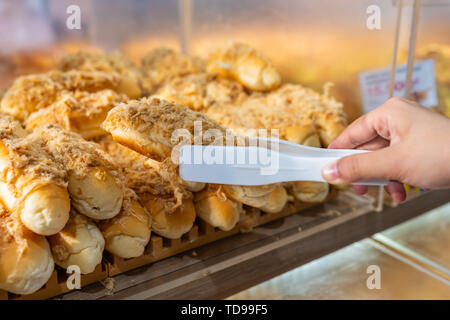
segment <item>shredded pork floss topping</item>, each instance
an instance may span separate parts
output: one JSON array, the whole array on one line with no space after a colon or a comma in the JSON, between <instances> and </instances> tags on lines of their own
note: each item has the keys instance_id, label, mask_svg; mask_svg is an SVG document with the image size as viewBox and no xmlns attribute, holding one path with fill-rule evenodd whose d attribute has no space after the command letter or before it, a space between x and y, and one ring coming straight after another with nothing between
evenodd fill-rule
<instances>
[{"instance_id":1,"label":"shredded pork floss topping","mask_svg":"<svg viewBox=\"0 0 450 320\"><path fill-rule=\"evenodd\" d=\"M81 176L85 176L89 167L103 167L107 169L120 181L121 179L118 168L114 164L111 158L95 143L84 140L81 136L76 133L68 131L57 125L47 125L43 127L35 129L32 135L40 136L45 140L46 146L57 162L62 163L67 170L73 171Z\"/></svg>"},{"instance_id":2,"label":"shredded pork floss topping","mask_svg":"<svg viewBox=\"0 0 450 320\"><path fill-rule=\"evenodd\" d=\"M66 172L61 164L56 162L50 153L47 152L44 141L38 136L32 135L28 135L17 121L7 116L0 116L0 139L8 153L8 165L4 167L1 173L1 179L9 184L9 187L18 198L24 197L31 191L37 187L51 183L55 183L61 186L67 186L67 180Z\"/></svg>"},{"instance_id":3,"label":"shredded pork floss topping","mask_svg":"<svg viewBox=\"0 0 450 320\"><path fill-rule=\"evenodd\" d=\"M97 72L96 71L90 72L73 70L66 72L52 71L48 73L48 77L53 81L61 85L64 89L72 91L79 90L93 92L105 89L113 89L117 87L121 79L119 74L115 73L111 73Z\"/></svg>"},{"instance_id":4,"label":"shredded pork floss topping","mask_svg":"<svg viewBox=\"0 0 450 320\"><path fill-rule=\"evenodd\" d=\"M264 128L279 129L291 126L301 125L307 120L314 120L320 115L335 115L334 121L346 123L346 116L344 112L342 103L338 102L328 94L330 84L326 84L324 94L318 93L311 89L295 84L286 84L278 89L268 93L255 93L240 106L227 108L221 107L215 107L206 112L212 118L220 122L224 125L238 131L243 128L254 129Z\"/></svg>"},{"instance_id":5,"label":"shredded pork floss topping","mask_svg":"<svg viewBox=\"0 0 450 320\"><path fill-rule=\"evenodd\" d=\"M142 67L155 88L159 87L167 81L174 78L196 73L203 72L206 70L205 62L201 59L180 54L169 48L161 47L151 51L142 58Z\"/></svg>"},{"instance_id":6,"label":"shredded pork floss topping","mask_svg":"<svg viewBox=\"0 0 450 320\"><path fill-rule=\"evenodd\" d=\"M119 74L108 74L100 72L71 71L67 72L52 71L47 73L41 74L30 75L17 78L5 95L2 104L3 107L7 106L21 110L21 117L25 118L30 113L46 107L55 102L62 91L74 91L78 90L83 91L93 92L105 89L116 89L121 80Z\"/></svg>"},{"instance_id":7,"label":"shredded pork floss topping","mask_svg":"<svg viewBox=\"0 0 450 320\"><path fill-rule=\"evenodd\" d=\"M135 235L132 230L127 230L126 218L132 216L138 220L142 223L149 224L151 218L146 219L140 214L136 213L135 207L132 202L136 201L139 202L139 198L133 190L129 188L125 188L122 206L120 213L114 217L110 219L101 221L99 224L105 237L111 237L116 235L127 234L134 238ZM147 211L143 206L142 208L149 218L149 216ZM105 229L112 226L113 228L109 229L105 235ZM122 225L122 229L114 228L118 225ZM150 225L147 226L150 228Z\"/></svg>"},{"instance_id":8,"label":"shredded pork floss topping","mask_svg":"<svg viewBox=\"0 0 450 320\"><path fill-rule=\"evenodd\" d=\"M138 100L133 100L125 104L121 104L110 111L106 121L103 125L107 131L111 131L116 128L126 129L130 127L154 140L173 147L180 142L172 140L173 133L178 129L182 129L187 130L194 138L194 127L195 123L201 123L202 127L202 132L212 129L219 130L225 137L225 129L216 122L205 115L205 114L193 111L188 108L181 105L156 98L145 98ZM203 141L204 144L209 144L209 141Z\"/></svg>"},{"instance_id":9,"label":"shredded pork floss topping","mask_svg":"<svg viewBox=\"0 0 450 320\"><path fill-rule=\"evenodd\" d=\"M76 117L80 116L87 117L91 117L105 112L110 110L118 103L127 101L128 99L126 95L117 93L111 90L104 90L93 93L80 91L70 92L65 92L60 95L60 99L55 104L54 109L57 110L61 108L67 110L71 117Z\"/></svg>"},{"instance_id":10,"label":"shredded pork floss topping","mask_svg":"<svg viewBox=\"0 0 450 320\"><path fill-rule=\"evenodd\" d=\"M182 204L183 200L192 198L192 194L181 185L180 179L174 166L169 159L162 163L152 162L156 165L151 165L147 163L148 158L117 143L109 137L102 139L99 143L101 148L107 152L121 169L126 181L126 185L133 190L140 196L147 194L151 194L165 199L165 209L169 212L173 212Z\"/></svg>"},{"instance_id":11,"label":"shredded pork floss topping","mask_svg":"<svg viewBox=\"0 0 450 320\"><path fill-rule=\"evenodd\" d=\"M2 251L7 248L9 244L13 243L17 243L16 249L21 250L17 253L19 257L27 250L28 246L28 241L35 241L41 236L39 236L26 228L24 226L20 221L19 216L15 213L11 214L0 204L0 262L2 257Z\"/></svg>"},{"instance_id":12,"label":"shredded pork floss topping","mask_svg":"<svg viewBox=\"0 0 450 320\"><path fill-rule=\"evenodd\" d=\"M247 94L243 86L234 80L224 79L212 74L203 73L199 73L173 79L160 89L155 95L167 100L174 101L195 110L199 110L206 109L212 106L217 105L222 106L226 104L240 104L243 100L247 98Z\"/></svg>"},{"instance_id":13,"label":"shredded pork floss topping","mask_svg":"<svg viewBox=\"0 0 450 320\"><path fill-rule=\"evenodd\" d=\"M33 127L44 124L56 124L60 125L66 129L75 131L72 125L72 120L91 118L105 114L117 104L128 100L125 94L119 94L111 90L103 90L93 93L78 91L72 92L64 91L58 95L57 99L53 104L48 107L32 113L25 123L29 126Z\"/></svg>"},{"instance_id":14,"label":"shredded pork floss topping","mask_svg":"<svg viewBox=\"0 0 450 320\"><path fill-rule=\"evenodd\" d=\"M59 69L63 71L75 70L90 71L98 71L108 73L117 73L129 76L132 78L139 78L139 70L135 64L125 56L118 52L98 54L89 52L82 51L77 53L67 55L62 58L59 64Z\"/></svg>"}]
</instances>

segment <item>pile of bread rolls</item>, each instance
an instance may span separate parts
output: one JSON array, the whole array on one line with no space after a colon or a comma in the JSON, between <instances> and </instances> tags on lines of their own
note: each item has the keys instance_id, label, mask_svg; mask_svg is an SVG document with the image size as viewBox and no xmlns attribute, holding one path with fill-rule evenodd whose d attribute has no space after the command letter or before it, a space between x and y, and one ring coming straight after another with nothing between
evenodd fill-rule
<instances>
[{"instance_id":1,"label":"pile of bread rolls","mask_svg":"<svg viewBox=\"0 0 450 320\"><path fill-rule=\"evenodd\" d=\"M321 202L327 197L330 188L326 183L299 182L258 186L211 185L183 181L178 174L178 167L170 158L177 144L171 138L178 128L194 134L194 123L201 122L204 131L211 129L224 134L228 128L245 138L255 129L279 129L281 138L297 143L319 147L328 145L345 127L347 121L341 105L327 93L320 94L299 85L282 84L280 75L270 60L261 53L244 44L231 43L213 51L205 58L185 56L166 48L158 48L148 53L138 66L119 53L96 54L81 52L63 57L57 70L17 78L4 94L0 106L0 263L0 288L18 294L29 294L41 288L52 274L55 262L60 268L77 265L83 274L90 273L101 263L104 249L121 258L133 258L144 254L152 232L166 238L177 239L190 230L198 218L213 226L225 231L233 229L243 217L246 205L270 213L281 212L288 201Z\"/></svg>"}]
</instances>

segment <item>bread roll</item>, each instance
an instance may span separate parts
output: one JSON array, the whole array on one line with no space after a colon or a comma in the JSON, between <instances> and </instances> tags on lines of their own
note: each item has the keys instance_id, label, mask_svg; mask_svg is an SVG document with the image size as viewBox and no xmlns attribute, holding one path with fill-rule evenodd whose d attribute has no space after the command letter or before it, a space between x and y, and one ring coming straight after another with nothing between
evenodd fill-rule
<instances>
[{"instance_id":1,"label":"bread roll","mask_svg":"<svg viewBox=\"0 0 450 320\"><path fill-rule=\"evenodd\" d=\"M225 129L203 114L191 110L186 107L156 98L144 98L140 100L136 100L121 104L111 110L103 124L103 128L111 134L114 140L150 158L160 161L171 157L172 149L180 143L179 139L175 139L174 135L178 132L182 134L187 133L186 139L185 143L193 143L194 129L195 123L202 126L202 131L213 130L220 136L219 139L225 136ZM208 144L211 142L202 140L202 143Z\"/></svg>"},{"instance_id":2,"label":"bread roll","mask_svg":"<svg viewBox=\"0 0 450 320\"><path fill-rule=\"evenodd\" d=\"M206 184L201 182L189 181L182 180L180 176L181 184L181 185L189 191L192 192L199 192L205 188Z\"/></svg>"},{"instance_id":3,"label":"bread roll","mask_svg":"<svg viewBox=\"0 0 450 320\"><path fill-rule=\"evenodd\" d=\"M109 219L118 214L122 206L123 194L123 178L119 170L113 163L109 156L100 149L98 145L92 142L85 141L82 137L75 133L67 131L56 125L47 125L34 131L33 135L40 136L46 142L46 146L53 158L64 166L68 173L68 190L70 194L73 207L75 207L79 213L83 214L93 219Z\"/></svg>"},{"instance_id":4,"label":"bread roll","mask_svg":"<svg viewBox=\"0 0 450 320\"><path fill-rule=\"evenodd\" d=\"M180 206L179 206L174 209L170 209L167 199L155 196L149 193L140 196L144 206L151 215L152 217L152 231L161 236L171 239L177 239L189 231L192 227L196 217L195 207L193 201L190 199L184 199Z\"/></svg>"},{"instance_id":5,"label":"bread roll","mask_svg":"<svg viewBox=\"0 0 450 320\"><path fill-rule=\"evenodd\" d=\"M288 200L288 196L285 188L281 184L277 184L272 192L269 194L265 204L259 207L262 211L269 213L277 213L283 210Z\"/></svg>"},{"instance_id":6,"label":"bread roll","mask_svg":"<svg viewBox=\"0 0 450 320\"><path fill-rule=\"evenodd\" d=\"M204 73L199 73L177 78L170 80L154 94L159 98L178 103L191 109L196 111L205 110L213 106L223 107L229 105L238 105L248 97L242 85L235 81L221 78L215 75Z\"/></svg>"},{"instance_id":7,"label":"bread roll","mask_svg":"<svg viewBox=\"0 0 450 320\"><path fill-rule=\"evenodd\" d=\"M290 182L285 184L288 190L297 200L308 203L314 203L323 202L329 194L329 187L328 183L307 181L298 181L294 182ZM295 127L288 128L287 132L289 133L287 137L290 142L313 147L321 147L321 144L317 128L313 125L311 121L305 120L302 124Z\"/></svg>"},{"instance_id":8,"label":"bread roll","mask_svg":"<svg viewBox=\"0 0 450 320\"><path fill-rule=\"evenodd\" d=\"M219 48L211 52L208 57L207 67L209 72L216 73L224 77L228 77L236 80L249 89L260 91L266 91L275 89L281 84L281 76L271 61L260 52L244 44L232 42L221 48Z\"/></svg>"},{"instance_id":9,"label":"bread roll","mask_svg":"<svg viewBox=\"0 0 450 320\"><path fill-rule=\"evenodd\" d=\"M320 137L316 128L312 121L305 119L304 123L288 127L284 129L284 133L283 138L290 142L307 146L316 147L321 147Z\"/></svg>"},{"instance_id":10,"label":"bread roll","mask_svg":"<svg viewBox=\"0 0 450 320\"><path fill-rule=\"evenodd\" d=\"M223 190L228 196L234 200L262 210L269 213L276 213L282 210L287 202L287 193L283 186L279 184L271 184L273 185L251 186L242 186L224 185Z\"/></svg>"},{"instance_id":11,"label":"bread roll","mask_svg":"<svg viewBox=\"0 0 450 320\"><path fill-rule=\"evenodd\" d=\"M172 181L176 184L190 192L198 192L204 189L206 185L205 183L192 181L186 181L182 179L179 175L179 166L173 163L171 159L169 158L161 162L155 161L155 160L144 157L145 158L144 162L144 166L149 167L157 171L159 175L160 175L167 181Z\"/></svg>"},{"instance_id":12,"label":"bread roll","mask_svg":"<svg viewBox=\"0 0 450 320\"><path fill-rule=\"evenodd\" d=\"M324 85L324 93L321 94L301 85L287 84L281 87L277 90L268 94L266 98L266 102L268 106L275 106L275 109L279 112L283 110L286 115L295 115L301 125L306 119L313 121L319 133L322 146L327 147L345 128L347 124L346 114L344 113L342 103L338 102L329 94L330 88L330 84Z\"/></svg>"},{"instance_id":13,"label":"bread roll","mask_svg":"<svg viewBox=\"0 0 450 320\"><path fill-rule=\"evenodd\" d=\"M101 148L111 156L116 164L123 169L123 174L126 176L130 174L133 170L144 171L148 170L157 171L160 175L164 176L167 181L172 181L181 186L188 191L193 192L197 192L203 190L206 185L205 183L188 181L184 181L178 174L178 166L174 164L169 158L162 162L155 161L140 154L112 140L111 136L106 136L101 139L98 142Z\"/></svg>"},{"instance_id":14,"label":"bread roll","mask_svg":"<svg viewBox=\"0 0 450 320\"><path fill-rule=\"evenodd\" d=\"M225 138L225 129L206 116L182 106L159 99L143 99L119 105L110 111L103 125L106 131L110 132L114 140L144 155L157 160L168 158L166 162L170 163L170 155L177 142L171 138L177 130L184 130L189 134L187 143L192 143L194 134L194 124L201 123L203 132L213 129L217 134L216 139ZM267 211L275 211L285 206L286 198L278 186L277 194L281 197L270 197L270 193L275 190L275 186L244 187L236 186L225 186L224 191L235 200L259 208L264 207L269 200L275 202L268 207ZM208 144L212 142L202 138L202 144ZM261 195L254 196L255 193L259 194L263 191Z\"/></svg>"},{"instance_id":15,"label":"bread roll","mask_svg":"<svg viewBox=\"0 0 450 320\"><path fill-rule=\"evenodd\" d=\"M345 129L347 124L345 119L338 115L331 113L316 113L315 120L319 128L320 138L321 142L324 147L328 147L328 145L338 137Z\"/></svg>"},{"instance_id":16,"label":"bread roll","mask_svg":"<svg viewBox=\"0 0 450 320\"><path fill-rule=\"evenodd\" d=\"M18 213L25 226L38 234L45 235L55 234L63 228L69 217L70 201L67 189L67 176L63 167L54 161L53 157L45 150L43 140L38 136L27 135L19 123L8 116L0 116L0 199L9 211Z\"/></svg>"},{"instance_id":17,"label":"bread roll","mask_svg":"<svg viewBox=\"0 0 450 320\"><path fill-rule=\"evenodd\" d=\"M239 133L247 134L246 130L253 129L278 129L280 138L297 143L302 140L306 143L305 138L312 133L311 139L318 139L314 136L318 133L322 144L327 146L346 126L346 116L343 110L343 105L332 98L328 93L328 86L325 87L325 93L321 94L311 89L295 84L284 84L278 89L265 93L253 93L238 106L231 107L215 106L206 110L207 115L222 125Z\"/></svg>"},{"instance_id":18,"label":"bread roll","mask_svg":"<svg viewBox=\"0 0 450 320\"><path fill-rule=\"evenodd\" d=\"M26 128L29 130L49 124L55 124L59 125L65 129L79 133L84 139L88 139L100 136L107 133L101 128L101 124L106 117L108 111L113 108L115 104L127 101L127 97L123 94L119 94L111 90L103 90L93 93L78 91L72 92L66 91L60 94L57 100L49 106L32 113L25 121Z\"/></svg>"},{"instance_id":19,"label":"bread roll","mask_svg":"<svg viewBox=\"0 0 450 320\"><path fill-rule=\"evenodd\" d=\"M64 229L49 238L52 253L56 264L65 269L72 265L79 266L81 274L87 274L93 272L97 265L101 263L105 241L98 227L88 218L72 210L69 221Z\"/></svg>"},{"instance_id":20,"label":"bread roll","mask_svg":"<svg viewBox=\"0 0 450 320\"><path fill-rule=\"evenodd\" d=\"M110 154L116 163L123 168L123 172L125 176L126 185L137 193L143 205L151 215L152 219L152 229L155 233L168 238L175 239L180 237L192 228L196 216L194 206L192 202L192 194L183 185L176 171L174 171L169 159L160 164L154 161L148 161L146 157L105 138L100 143L103 149Z\"/></svg>"},{"instance_id":21,"label":"bread roll","mask_svg":"<svg viewBox=\"0 0 450 320\"><path fill-rule=\"evenodd\" d=\"M142 59L142 64L141 68L143 71L147 81L152 87L154 91L168 81L174 78L182 77L186 75L204 72L206 68L204 61L198 58L184 55L177 53L173 50L165 47L161 47L153 50L146 54Z\"/></svg>"},{"instance_id":22,"label":"bread roll","mask_svg":"<svg viewBox=\"0 0 450 320\"><path fill-rule=\"evenodd\" d=\"M71 71L67 72L52 71L44 74L30 75L17 78L2 99L0 106L0 111L13 116L18 119L23 121L33 112L51 105L58 99L60 94L65 91L80 91L95 92L106 89L110 89L119 93L123 93L132 98L137 98L141 94L136 92L139 88L135 89L135 84L131 83L117 74L108 74L100 72Z\"/></svg>"},{"instance_id":23,"label":"bread roll","mask_svg":"<svg viewBox=\"0 0 450 320\"><path fill-rule=\"evenodd\" d=\"M295 182L287 184L287 187L290 193L295 196L297 200L308 203L316 203L323 202L329 194L329 186L327 183L306 181L298 181L300 182Z\"/></svg>"},{"instance_id":24,"label":"bread roll","mask_svg":"<svg viewBox=\"0 0 450 320\"><path fill-rule=\"evenodd\" d=\"M123 88L128 87L125 91L130 98L137 98L141 96L141 88L139 87L143 85L143 75L141 69L134 63L125 56L118 52L106 53L94 53L85 51L81 51L73 54L69 54L61 58L58 68L62 71L66 71L75 70L91 72L103 72L109 74L119 73L123 80Z\"/></svg>"},{"instance_id":25,"label":"bread roll","mask_svg":"<svg viewBox=\"0 0 450 320\"><path fill-rule=\"evenodd\" d=\"M15 294L30 294L40 289L50 278L54 269L54 263L48 242L44 237L36 234L26 228L20 221L19 217L15 214L11 214L2 207L0 209L0 288Z\"/></svg>"},{"instance_id":26,"label":"bread roll","mask_svg":"<svg viewBox=\"0 0 450 320\"><path fill-rule=\"evenodd\" d=\"M251 135L251 128L278 129L280 137L294 143L315 147L321 147L321 141L325 136L327 140L337 127L343 125L341 106L332 100L309 89L296 85L285 85L275 91L265 94L254 94L240 106L225 110L216 107L208 110L208 115L230 127L235 131L245 135ZM300 181L284 183L288 189L298 200L306 202L321 202L327 197L329 190L328 183ZM329 124L323 122L324 115L335 115L328 117L337 121L337 123L331 120Z\"/></svg>"},{"instance_id":27,"label":"bread roll","mask_svg":"<svg viewBox=\"0 0 450 320\"><path fill-rule=\"evenodd\" d=\"M99 227L106 241L105 249L113 254L122 258L131 258L141 256L144 252L146 246L150 239L151 231L151 217L147 211L140 204L136 195L133 190L126 188L122 208L119 214L115 217L108 220L104 220L99 223Z\"/></svg>"},{"instance_id":28,"label":"bread roll","mask_svg":"<svg viewBox=\"0 0 450 320\"><path fill-rule=\"evenodd\" d=\"M229 199L221 189L220 186L208 185L208 188L200 192L195 195L195 209L198 216L207 223L224 231L228 231L234 228L238 221L239 221L242 210L242 204Z\"/></svg>"}]
</instances>

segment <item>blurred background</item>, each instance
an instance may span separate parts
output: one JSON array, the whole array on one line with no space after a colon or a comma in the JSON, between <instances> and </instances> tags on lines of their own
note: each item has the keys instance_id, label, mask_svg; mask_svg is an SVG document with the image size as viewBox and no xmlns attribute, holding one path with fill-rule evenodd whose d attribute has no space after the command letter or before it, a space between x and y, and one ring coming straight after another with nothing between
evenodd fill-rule
<instances>
[{"instance_id":1,"label":"blurred background","mask_svg":"<svg viewBox=\"0 0 450 320\"><path fill-rule=\"evenodd\" d=\"M27 0L9 1L1 0L0 5L0 70L2 74L0 88L8 85L14 76L45 70L52 67L63 54L80 50L119 50L138 62L145 53L155 47L167 46L196 55L203 55L216 46L230 40L245 42L262 51L274 61L280 70L285 81L300 83L320 91L328 80L334 83L333 93L337 99L343 102L350 119L354 119L362 113L360 92L358 84L358 72L391 66L397 13L395 0L322 0L318 1L262 0L128 0ZM448 85L450 47L450 0L422 0L417 43L417 59L432 57L438 62L436 67L441 103L450 95ZM398 64L406 62L413 1L403 0ZM369 30L366 26L367 17L366 8L373 4L380 8L381 28L377 30ZM67 9L71 5L79 6L81 13L81 29L66 28Z\"/></svg>"}]
</instances>

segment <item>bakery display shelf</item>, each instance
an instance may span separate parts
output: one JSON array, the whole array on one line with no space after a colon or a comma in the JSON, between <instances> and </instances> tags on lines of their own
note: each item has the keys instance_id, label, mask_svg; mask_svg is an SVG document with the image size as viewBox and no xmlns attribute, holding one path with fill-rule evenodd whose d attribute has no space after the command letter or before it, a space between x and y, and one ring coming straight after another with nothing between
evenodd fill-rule
<instances>
[{"instance_id":1,"label":"bakery display shelf","mask_svg":"<svg viewBox=\"0 0 450 320\"><path fill-rule=\"evenodd\" d=\"M155 262L230 236L240 232L246 232L257 226L267 223L318 205L314 203L304 203L296 201L288 203L284 209L278 213L266 213L254 208L246 207L243 219L231 231L222 231L198 219L192 229L180 239L169 239L161 237L153 233L144 255L136 258L127 259L123 259L104 251L104 260L101 266L99 265L93 273L81 276L81 287L100 281L104 280L108 277L114 276ZM45 286L36 292L30 295L15 295L0 289L0 300L23 299L46 299L60 295L70 291L66 284L67 276L64 269L57 268ZM339 192L333 188L326 200L327 201L334 199Z\"/></svg>"},{"instance_id":2,"label":"bakery display shelf","mask_svg":"<svg viewBox=\"0 0 450 320\"><path fill-rule=\"evenodd\" d=\"M403 222L448 202L450 198L450 190L440 190L420 194L393 208L389 207L380 212L374 211L374 201L372 197L360 197L349 191L341 193L335 199L296 214L290 215L255 228L250 232L237 234L200 247L110 278L107 286L97 283L82 289L59 296L58 299L205 299L224 298L341 248L347 245Z\"/></svg>"},{"instance_id":3,"label":"bakery display shelf","mask_svg":"<svg viewBox=\"0 0 450 320\"><path fill-rule=\"evenodd\" d=\"M382 196L381 200L383 204L383 206L385 206L393 208L398 206L398 204L394 202L388 193L383 189L382 192ZM411 199L419 195L424 192L421 189L413 187L406 187L407 193L407 199ZM368 194L372 197L376 199L380 199L380 193L379 187L371 186L369 189Z\"/></svg>"},{"instance_id":4,"label":"bakery display shelf","mask_svg":"<svg viewBox=\"0 0 450 320\"><path fill-rule=\"evenodd\" d=\"M180 239L166 239L153 233L148 246L147 246L145 254L137 258L125 259L106 253L106 258L109 263L109 275L112 276L134 269L198 247L241 232L246 232L252 230L253 228L264 224L310 208L318 204L295 201L296 202L289 202L281 212L277 213L265 213L258 209L250 207L245 207L245 214L241 221L230 231L223 231L208 224L198 218L193 228ZM326 201L334 199L337 195L338 191L333 188Z\"/></svg>"},{"instance_id":5,"label":"bakery display shelf","mask_svg":"<svg viewBox=\"0 0 450 320\"><path fill-rule=\"evenodd\" d=\"M0 290L0 300L38 300L47 299L70 291L67 286L67 282L68 276L65 271L66 270L56 267L47 283L39 290L32 294L28 295L21 295L13 294L3 290ZM81 287L104 280L108 277L108 268L107 263L103 262L97 266L94 272L85 275L81 275L80 283Z\"/></svg>"}]
</instances>

